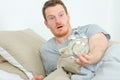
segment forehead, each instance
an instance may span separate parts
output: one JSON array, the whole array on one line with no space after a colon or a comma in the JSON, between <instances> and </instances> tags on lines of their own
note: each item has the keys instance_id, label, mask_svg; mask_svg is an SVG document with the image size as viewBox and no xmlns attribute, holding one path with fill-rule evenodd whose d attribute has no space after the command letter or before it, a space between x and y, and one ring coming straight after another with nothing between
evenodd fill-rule
<instances>
[{"instance_id":1,"label":"forehead","mask_svg":"<svg viewBox=\"0 0 120 80\"><path fill-rule=\"evenodd\" d=\"M62 5L57 4L56 6L53 6L46 8L45 12L46 16L57 14L61 12L65 11Z\"/></svg>"}]
</instances>

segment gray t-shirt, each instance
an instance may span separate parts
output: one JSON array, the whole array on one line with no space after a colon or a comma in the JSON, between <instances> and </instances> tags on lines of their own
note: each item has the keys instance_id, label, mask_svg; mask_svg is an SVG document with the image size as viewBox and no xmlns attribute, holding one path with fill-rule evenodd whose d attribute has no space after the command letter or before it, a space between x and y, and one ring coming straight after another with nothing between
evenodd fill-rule
<instances>
[{"instance_id":1,"label":"gray t-shirt","mask_svg":"<svg viewBox=\"0 0 120 80\"><path fill-rule=\"evenodd\" d=\"M44 67L45 67L45 71L46 75L47 75L53 71L57 68L57 62L60 56L59 50L62 48L67 46L69 42L69 40L62 44L56 44L55 39L54 37L52 38L46 42L43 46L40 51L41 51L41 55ZM79 33L85 33L85 35L89 38L95 34L99 33L103 33L109 41L110 37L110 36L107 32L97 25L93 24L88 24L90 25L81 26L77 28Z\"/></svg>"}]
</instances>

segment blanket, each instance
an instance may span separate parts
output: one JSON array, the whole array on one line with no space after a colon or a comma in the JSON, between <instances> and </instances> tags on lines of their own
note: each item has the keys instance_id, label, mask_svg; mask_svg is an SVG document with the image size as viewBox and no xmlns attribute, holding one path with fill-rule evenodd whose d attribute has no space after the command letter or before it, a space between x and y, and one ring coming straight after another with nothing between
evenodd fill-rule
<instances>
[{"instance_id":1,"label":"blanket","mask_svg":"<svg viewBox=\"0 0 120 80\"><path fill-rule=\"evenodd\" d=\"M73 44L66 47L61 50L61 56L58 62L58 66L56 70L54 71L43 80L120 80L120 76L119 78L120 72L119 73L120 69L120 58L119 60L120 54L119 56L120 50L120 45L116 45L119 43L116 44L115 42L111 42L110 40L109 45L109 47L106 52L105 56L103 58L99 63L103 63L101 64L96 68L95 73L94 75L89 75L87 76L80 74L80 70L81 66L76 63L73 60L72 62L73 53L72 54L70 53L74 51L71 51L71 47ZM88 48L84 50L88 52L89 51L89 47L85 47ZM81 48L82 50L82 47L78 50L79 52ZM113 74L115 76L112 76ZM110 74L111 76L109 76ZM113 53L115 54L112 54Z\"/></svg>"}]
</instances>

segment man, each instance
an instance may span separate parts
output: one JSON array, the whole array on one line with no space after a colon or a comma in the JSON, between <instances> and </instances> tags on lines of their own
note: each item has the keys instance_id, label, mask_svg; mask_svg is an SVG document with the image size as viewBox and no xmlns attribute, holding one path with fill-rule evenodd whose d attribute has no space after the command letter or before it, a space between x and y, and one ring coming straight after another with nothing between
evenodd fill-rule
<instances>
[{"instance_id":1,"label":"man","mask_svg":"<svg viewBox=\"0 0 120 80\"><path fill-rule=\"evenodd\" d=\"M59 48L60 49L68 45L69 41L68 39L69 37L72 33L72 28L70 24L70 17L65 5L64 4L61 0L49 0L44 4L43 9L43 14L45 21L46 26L50 29L54 36L54 37L47 41L47 43L42 47L41 52L43 54L41 54L44 66L45 66L46 75L48 75L52 72L57 68L57 62L60 56L59 52ZM109 34L108 34L102 29L96 25L94 25L90 24L92 25L87 25L80 27L78 27L78 31L81 31L85 33L89 39L89 43L90 51L88 54L78 55L80 59L75 58L74 60L79 64L84 67L89 65L98 63L102 58L104 56L105 52L108 47L108 41L110 38ZM42 80L45 78L42 76L37 76L39 77L36 77L32 80Z\"/></svg>"}]
</instances>

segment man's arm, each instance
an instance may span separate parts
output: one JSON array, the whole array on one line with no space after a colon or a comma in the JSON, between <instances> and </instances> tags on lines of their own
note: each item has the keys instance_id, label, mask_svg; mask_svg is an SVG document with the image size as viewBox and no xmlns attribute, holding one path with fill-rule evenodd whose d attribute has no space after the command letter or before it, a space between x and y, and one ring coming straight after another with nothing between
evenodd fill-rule
<instances>
[{"instance_id":1,"label":"man's arm","mask_svg":"<svg viewBox=\"0 0 120 80\"><path fill-rule=\"evenodd\" d=\"M74 59L76 62L82 66L91 65L89 64L94 64L100 61L104 55L106 50L108 47L108 41L106 37L103 33L99 33L97 34L96 34L90 37L89 41L89 45L90 51L88 54L84 54L82 55L80 54L78 55L80 59Z\"/></svg>"}]
</instances>

